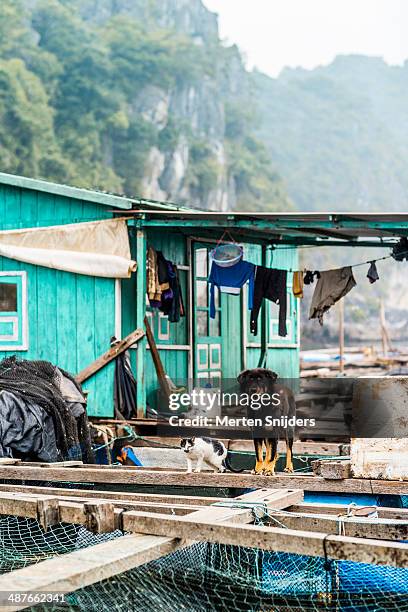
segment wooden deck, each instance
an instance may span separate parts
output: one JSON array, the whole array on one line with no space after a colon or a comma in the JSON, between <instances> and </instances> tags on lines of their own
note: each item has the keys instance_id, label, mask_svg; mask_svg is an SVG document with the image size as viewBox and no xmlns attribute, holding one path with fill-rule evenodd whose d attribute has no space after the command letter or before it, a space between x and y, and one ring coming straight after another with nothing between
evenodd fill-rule
<instances>
[{"instance_id":1,"label":"wooden deck","mask_svg":"<svg viewBox=\"0 0 408 612\"><path fill-rule=\"evenodd\" d=\"M408 567L408 544L400 541L408 538L408 509L392 508L378 508L378 516L374 516L375 506L364 511L368 516L348 515L346 506L304 503L303 488L266 486L236 497L223 498L120 492L3 484L0 488L0 515L36 518L45 530L61 522L82 525L95 534L120 530L129 534L112 540L46 560L0 576L0 591L14 592L48 592L69 593L119 574L199 541L227 544L276 551L398 567ZM15 479L17 471L23 478L34 469L42 474L42 480L48 480L49 474L56 478L58 472L74 474L99 472L110 478L118 472L133 476L150 473L130 468L110 469L97 469L90 467L33 467L22 464L18 466L2 466L0 475L3 479L5 471ZM189 476L196 480L221 482L224 475L175 473L178 478ZM17 603L5 608L10 611L30 607L30 603ZM152 471L159 480L167 480L168 472ZM251 475L240 475L253 483L265 480ZM284 476L284 480L298 483L300 477ZM302 476L308 482L322 480L314 476ZM271 484L279 477L265 479Z\"/></svg>"},{"instance_id":2,"label":"wooden deck","mask_svg":"<svg viewBox=\"0 0 408 612\"><path fill-rule=\"evenodd\" d=\"M254 475L247 473L236 474L228 473L221 474L209 472L193 473L189 474L181 470L173 470L131 467L81 465L56 467L52 464L30 464L21 462L15 465L0 464L0 480L64 482L87 483L102 483L120 485L167 487L167 486L239 489L255 488L294 489L323 492L404 495L408 495L408 481L392 480L378 480L347 478L340 480L333 480L311 474L293 474L279 473L274 476Z\"/></svg>"},{"instance_id":3,"label":"wooden deck","mask_svg":"<svg viewBox=\"0 0 408 612\"><path fill-rule=\"evenodd\" d=\"M340 516L333 515L339 508L331 505L327 510L324 504L304 504L302 489L259 489L234 498L221 499L186 497L182 500L178 497L164 499L157 495L92 491L90 496L87 491L6 485L2 485L0 492L0 514L36 518L45 529L60 522L79 524L98 534L118 529L129 533L117 539L52 558L0 576L0 591L15 592L49 592L68 593L119 574L199 541L227 544L277 551L399 567L408 567L408 544L398 541L408 537L408 509L381 508L382 515L377 518L345 517L345 507L340 507ZM6 606L8 611L23 609L32 604L22 602ZM252 524L261 517L266 524ZM338 535L339 525L342 525L343 535Z\"/></svg>"}]
</instances>

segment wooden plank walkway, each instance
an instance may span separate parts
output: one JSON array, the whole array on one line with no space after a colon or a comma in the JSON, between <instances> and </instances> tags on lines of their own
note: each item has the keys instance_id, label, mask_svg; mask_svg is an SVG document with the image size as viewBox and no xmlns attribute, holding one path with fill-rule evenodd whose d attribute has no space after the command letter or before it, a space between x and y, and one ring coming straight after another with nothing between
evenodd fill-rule
<instances>
[{"instance_id":1,"label":"wooden plank walkway","mask_svg":"<svg viewBox=\"0 0 408 612\"><path fill-rule=\"evenodd\" d=\"M0 576L0 592L47 592L68 593L122 573L181 548L189 546L196 540L194 536L188 540L183 534L178 538L136 534L126 536L101 544L46 560L42 562ZM234 526L252 522L253 516L251 505L258 502L264 505L266 509L277 504L282 508L301 500L304 496L300 490L287 492L272 490L260 490L239 496L234 501L244 505L236 508L217 506L210 506L189 514L194 522L209 521L213 524L221 524L226 520ZM6 612L11 612L28 607L32 604L18 604L5 607Z\"/></svg>"},{"instance_id":2,"label":"wooden plank walkway","mask_svg":"<svg viewBox=\"0 0 408 612\"><path fill-rule=\"evenodd\" d=\"M170 496L167 506L162 495L124 493L10 485L7 492L3 484L0 493L0 514L34 517L46 528L61 521L83 525L95 532L107 532L117 528L132 534L84 549L56 557L0 576L0 592L49 592L68 593L124 572L174 551L189 546L196 541L201 541L321 557L398 567L408 567L408 544L399 542L408 534L408 509L380 508L383 515L379 519L351 517L344 520L335 515L339 508L342 515L347 509L343 506L330 505L325 513L325 504L304 504L302 489L258 489L234 498L200 498L205 501L201 507L196 502L199 497L187 496L182 504L179 496ZM32 604L22 603L4 607L8 611L22 609ZM253 525L255 516L264 519L272 525ZM345 527L347 534L337 535L339 524ZM169 514L167 510L181 506L183 511ZM279 526L272 526L275 521L279 521ZM95 495L88 498L88 492Z\"/></svg>"},{"instance_id":3,"label":"wooden plank walkway","mask_svg":"<svg viewBox=\"0 0 408 612\"><path fill-rule=\"evenodd\" d=\"M102 491L99 498L89 498L86 491L77 491L83 495L71 496L71 489L38 488L38 492L18 491L0 491L0 515L10 515L37 519L45 529L60 522L83 525L97 532L108 532L117 529L123 530L127 512L131 511L186 516L195 511L194 517L206 516L209 505L201 506L193 502L200 497L190 498L188 503L140 500L144 495L139 495L133 501L129 493L127 499L104 498ZM267 500L270 511L268 518L269 526L284 526L290 529L320 532L370 538L393 540L408 540L408 509L380 509L381 516L369 519L365 516L346 516L348 507L336 505L335 512L324 504L303 504L303 491L278 489L266 497L265 490L257 490L240 498L214 498L211 513L213 521L219 513L225 519L227 515L225 508L234 508L233 515L242 499L258 501L262 499L262 509ZM247 521L251 515L252 507L243 512ZM372 507L367 509L367 514L376 509ZM288 509L282 513L282 508Z\"/></svg>"},{"instance_id":4,"label":"wooden plank walkway","mask_svg":"<svg viewBox=\"0 0 408 612\"><path fill-rule=\"evenodd\" d=\"M408 544L381 540L358 538L339 535L329 535L325 533L274 527L237 525L227 522L217 525L209 521L198 521L191 515L180 517L139 512L129 512L124 515L123 525L125 530L160 535L166 534L175 537L191 537L197 540L284 552L312 556L323 557L325 549L330 558L335 559L350 560L363 563L384 564L399 567L408 567Z\"/></svg>"},{"instance_id":5,"label":"wooden plank walkway","mask_svg":"<svg viewBox=\"0 0 408 612\"><path fill-rule=\"evenodd\" d=\"M408 495L408 481L373 480L349 478L341 480L331 480L311 474L288 474L280 473L274 476L258 476L247 473L236 474L228 473L223 474L207 472L189 474L181 471L174 471L147 469L142 469L135 467L97 467L93 466L73 467L40 467L21 463L17 465L0 465L0 480L37 481L91 483L106 483L113 484L142 485L191 487L222 488L271 488L300 489L309 491L345 493Z\"/></svg>"}]
</instances>

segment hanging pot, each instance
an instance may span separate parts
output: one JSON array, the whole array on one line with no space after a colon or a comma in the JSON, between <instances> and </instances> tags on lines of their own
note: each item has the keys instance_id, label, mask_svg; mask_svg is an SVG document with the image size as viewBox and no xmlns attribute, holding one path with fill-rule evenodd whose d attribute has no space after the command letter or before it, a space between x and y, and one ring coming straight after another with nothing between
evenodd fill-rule
<instances>
[{"instance_id":1,"label":"hanging pot","mask_svg":"<svg viewBox=\"0 0 408 612\"><path fill-rule=\"evenodd\" d=\"M243 247L235 243L229 243L225 244L221 244L212 250L210 254L211 259L219 266L224 268L233 266L239 262L243 257Z\"/></svg>"}]
</instances>

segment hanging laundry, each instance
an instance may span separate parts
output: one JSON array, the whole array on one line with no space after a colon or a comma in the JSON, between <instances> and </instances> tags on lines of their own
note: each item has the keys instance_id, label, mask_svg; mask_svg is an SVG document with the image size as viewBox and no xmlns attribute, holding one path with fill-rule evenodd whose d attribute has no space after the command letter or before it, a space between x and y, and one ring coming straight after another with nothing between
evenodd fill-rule
<instances>
[{"instance_id":1,"label":"hanging laundry","mask_svg":"<svg viewBox=\"0 0 408 612\"><path fill-rule=\"evenodd\" d=\"M162 292L169 289L170 285L169 281L168 262L163 255L161 251L157 251L157 263L158 281Z\"/></svg>"},{"instance_id":2,"label":"hanging laundry","mask_svg":"<svg viewBox=\"0 0 408 612\"><path fill-rule=\"evenodd\" d=\"M283 337L287 335L286 323L287 309L287 270L271 269L261 266L257 266L256 269L254 291L253 308L251 312L250 327L252 334L257 335L257 321L263 298L269 299L279 305L279 326L278 331L279 335Z\"/></svg>"},{"instance_id":3,"label":"hanging laundry","mask_svg":"<svg viewBox=\"0 0 408 612\"><path fill-rule=\"evenodd\" d=\"M320 272L320 277L317 282L313 296L309 314L309 319L318 318L320 325L323 325L323 316L334 304L348 293L356 284L352 271L352 267L348 266L343 268L325 271Z\"/></svg>"},{"instance_id":4,"label":"hanging laundry","mask_svg":"<svg viewBox=\"0 0 408 612\"><path fill-rule=\"evenodd\" d=\"M208 281L210 284L210 317L215 319L215 296L214 291L216 286L220 292L221 291L226 293L239 294L242 287L246 282L249 282L248 301L248 307L251 311L253 304L255 266L255 264L242 260L232 266L228 267L222 267L218 265L213 261Z\"/></svg>"},{"instance_id":5,"label":"hanging laundry","mask_svg":"<svg viewBox=\"0 0 408 612\"><path fill-rule=\"evenodd\" d=\"M185 316L184 302L183 301L182 292L179 280L177 266L168 261L167 262L168 267L169 289L162 293L162 304L160 310L167 315L170 322L178 322L182 316Z\"/></svg>"},{"instance_id":6,"label":"hanging laundry","mask_svg":"<svg viewBox=\"0 0 408 612\"><path fill-rule=\"evenodd\" d=\"M168 315L171 309L174 298L174 289L173 291L175 274L173 268L173 264L169 261L163 258L166 268L166 273L165 277L168 282L164 284L168 287L162 291L161 298L161 302L158 308L166 315Z\"/></svg>"},{"instance_id":7,"label":"hanging laundry","mask_svg":"<svg viewBox=\"0 0 408 612\"><path fill-rule=\"evenodd\" d=\"M305 275L304 278L304 284L308 285L314 283L315 277L318 279L320 278L320 272L318 271L314 271L307 270Z\"/></svg>"},{"instance_id":8,"label":"hanging laundry","mask_svg":"<svg viewBox=\"0 0 408 612\"><path fill-rule=\"evenodd\" d=\"M405 258L408 262L408 239L407 237L403 237L401 238L400 238L399 242L393 246L391 256L397 261L403 261Z\"/></svg>"},{"instance_id":9,"label":"hanging laundry","mask_svg":"<svg viewBox=\"0 0 408 612\"><path fill-rule=\"evenodd\" d=\"M147 254L146 264L147 272L147 293L150 301L155 301L159 302L161 298L161 290L159 280L158 271L157 256L156 252L152 247L148 247Z\"/></svg>"},{"instance_id":10,"label":"hanging laundry","mask_svg":"<svg viewBox=\"0 0 408 612\"><path fill-rule=\"evenodd\" d=\"M367 279L368 277L370 283L372 284L379 280L379 277L375 261L371 261L369 269L367 273Z\"/></svg>"},{"instance_id":11,"label":"hanging laundry","mask_svg":"<svg viewBox=\"0 0 408 612\"><path fill-rule=\"evenodd\" d=\"M303 276L303 272L299 271L297 271L293 273L292 285L293 294L295 297L300 299L303 298L303 287L304 283Z\"/></svg>"}]
</instances>

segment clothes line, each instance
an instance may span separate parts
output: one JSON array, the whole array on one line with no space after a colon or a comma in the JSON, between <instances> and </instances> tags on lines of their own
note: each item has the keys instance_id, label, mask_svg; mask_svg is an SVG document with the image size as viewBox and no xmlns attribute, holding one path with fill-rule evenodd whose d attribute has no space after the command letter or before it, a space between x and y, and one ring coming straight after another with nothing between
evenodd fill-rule
<instances>
[{"instance_id":1,"label":"clothes line","mask_svg":"<svg viewBox=\"0 0 408 612\"><path fill-rule=\"evenodd\" d=\"M216 315L214 303L216 287L220 293L240 294L240 289L248 282L248 308L251 312L251 334L257 335L257 316L264 299L274 302L279 306L279 336L285 337L287 333L286 325L287 309L287 273L293 273L292 292L295 298L303 299L303 285L313 285L316 281L309 312L309 319L317 319L322 326L324 314L340 300L346 296L357 284L353 275L353 268L369 264L367 277L371 285L380 279L376 266L376 262L392 258L398 261L408 260L408 239L404 237L394 246L390 254L354 264L325 270L293 269L286 270L254 264L243 259L243 247L234 241L228 244L223 241L225 231L209 257L212 262L208 282L210 286L210 315L212 319ZM226 248L230 244L231 248Z\"/></svg>"},{"instance_id":2,"label":"clothes line","mask_svg":"<svg viewBox=\"0 0 408 612\"><path fill-rule=\"evenodd\" d=\"M353 268L362 266L367 265L392 258L397 261L401 261L405 258L408 259L408 251L403 251L398 253L398 257L402 259L396 259L393 254L391 254L377 258L372 259L354 264L350 264L349 267ZM290 269L287 271L291 273L298 272L304 272L307 268L301 270L297 269ZM322 269L318 271L323 271Z\"/></svg>"}]
</instances>

